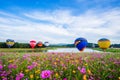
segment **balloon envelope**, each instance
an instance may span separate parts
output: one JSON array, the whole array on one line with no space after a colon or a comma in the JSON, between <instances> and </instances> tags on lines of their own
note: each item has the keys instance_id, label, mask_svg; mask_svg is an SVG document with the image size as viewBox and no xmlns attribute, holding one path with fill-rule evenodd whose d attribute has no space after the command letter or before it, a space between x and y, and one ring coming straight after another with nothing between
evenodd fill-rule
<instances>
[{"instance_id":1,"label":"balloon envelope","mask_svg":"<svg viewBox=\"0 0 120 80\"><path fill-rule=\"evenodd\" d=\"M43 44L40 40L37 45L40 47L44 45Z\"/></svg>"},{"instance_id":2,"label":"balloon envelope","mask_svg":"<svg viewBox=\"0 0 120 80\"><path fill-rule=\"evenodd\" d=\"M49 46L49 42L44 42L45 47L46 46Z\"/></svg>"},{"instance_id":3,"label":"balloon envelope","mask_svg":"<svg viewBox=\"0 0 120 80\"><path fill-rule=\"evenodd\" d=\"M105 49L109 48L110 44L110 40L106 39L107 38L103 38L98 40L98 44L101 49Z\"/></svg>"},{"instance_id":4,"label":"balloon envelope","mask_svg":"<svg viewBox=\"0 0 120 80\"><path fill-rule=\"evenodd\" d=\"M88 42L87 41L85 38L77 38L74 43L77 48L79 51L83 51L85 47L86 47Z\"/></svg>"},{"instance_id":5,"label":"balloon envelope","mask_svg":"<svg viewBox=\"0 0 120 80\"><path fill-rule=\"evenodd\" d=\"M8 39L7 38L6 43L9 48L14 45L15 41L14 43L14 40L10 39Z\"/></svg>"},{"instance_id":6,"label":"balloon envelope","mask_svg":"<svg viewBox=\"0 0 120 80\"><path fill-rule=\"evenodd\" d=\"M36 41L35 40L31 40L30 43L31 48L34 48L36 45Z\"/></svg>"}]
</instances>

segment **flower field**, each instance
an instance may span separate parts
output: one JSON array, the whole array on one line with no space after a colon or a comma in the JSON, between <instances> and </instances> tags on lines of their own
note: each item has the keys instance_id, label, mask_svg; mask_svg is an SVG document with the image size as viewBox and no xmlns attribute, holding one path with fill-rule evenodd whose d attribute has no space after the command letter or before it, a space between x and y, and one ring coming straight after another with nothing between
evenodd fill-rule
<instances>
[{"instance_id":1,"label":"flower field","mask_svg":"<svg viewBox=\"0 0 120 80\"><path fill-rule=\"evenodd\" d=\"M15 53L0 53L0 80L120 80L120 54L118 53L17 53L13 52Z\"/></svg>"}]
</instances>

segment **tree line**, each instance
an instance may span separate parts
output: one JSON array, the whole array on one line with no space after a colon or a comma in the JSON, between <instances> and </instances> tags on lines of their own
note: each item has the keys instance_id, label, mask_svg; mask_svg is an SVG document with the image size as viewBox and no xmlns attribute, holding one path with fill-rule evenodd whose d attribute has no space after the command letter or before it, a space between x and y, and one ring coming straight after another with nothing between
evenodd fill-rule
<instances>
[{"instance_id":1,"label":"tree line","mask_svg":"<svg viewBox=\"0 0 120 80\"><path fill-rule=\"evenodd\" d=\"M21 43L15 42L15 44L10 48L30 48L30 47L29 43ZM62 45L58 44L56 45L52 44L48 47L75 47L75 45L73 44L64 44ZM88 43L87 48L98 48L99 47L98 44L92 43ZM8 48L8 47L5 42L0 42L0 48ZM111 46L109 47L116 48L120 48L120 44L111 44ZM39 45L38 47L36 43L35 49L36 48L39 48ZM40 47L43 48L45 47L44 43L43 46Z\"/></svg>"},{"instance_id":2,"label":"tree line","mask_svg":"<svg viewBox=\"0 0 120 80\"><path fill-rule=\"evenodd\" d=\"M60 44L54 45L54 44L50 46L52 47L71 47L71 48L76 46L73 44L68 44L58 45ZM99 47L98 44L94 43L88 43L86 47L89 48L98 48ZM112 44L111 43L110 48L120 48L120 44Z\"/></svg>"},{"instance_id":3,"label":"tree line","mask_svg":"<svg viewBox=\"0 0 120 80\"><path fill-rule=\"evenodd\" d=\"M15 42L15 44L10 48L31 48L29 44L30 43L21 43ZM5 42L0 42L0 48L8 48L8 47ZM37 43L35 47L35 48L39 48L39 46L37 46ZM40 47L45 47L44 43L43 46Z\"/></svg>"}]
</instances>

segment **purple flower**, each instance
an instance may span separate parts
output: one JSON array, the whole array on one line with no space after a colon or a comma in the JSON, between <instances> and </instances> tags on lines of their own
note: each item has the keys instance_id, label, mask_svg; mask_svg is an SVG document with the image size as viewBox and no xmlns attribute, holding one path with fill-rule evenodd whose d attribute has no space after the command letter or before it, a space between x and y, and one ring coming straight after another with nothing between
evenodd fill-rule
<instances>
[{"instance_id":1,"label":"purple flower","mask_svg":"<svg viewBox=\"0 0 120 80\"><path fill-rule=\"evenodd\" d=\"M2 80L7 80L7 78L3 78Z\"/></svg>"},{"instance_id":2,"label":"purple flower","mask_svg":"<svg viewBox=\"0 0 120 80\"><path fill-rule=\"evenodd\" d=\"M31 70L35 67L31 65L27 67L30 71Z\"/></svg>"},{"instance_id":3,"label":"purple flower","mask_svg":"<svg viewBox=\"0 0 120 80\"><path fill-rule=\"evenodd\" d=\"M2 64L2 60L0 60L0 66Z\"/></svg>"},{"instance_id":4,"label":"purple flower","mask_svg":"<svg viewBox=\"0 0 120 80\"><path fill-rule=\"evenodd\" d=\"M12 68L12 64L9 64L8 67L10 70Z\"/></svg>"},{"instance_id":5,"label":"purple flower","mask_svg":"<svg viewBox=\"0 0 120 80\"><path fill-rule=\"evenodd\" d=\"M37 62L33 62L32 65L31 65L27 67L30 71L31 70L37 66Z\"/></svg>"},{"instance_id":6,"label":"purple flower","mask_svg":"<svg viewBox=\"0 0 120 80\"><path fill-rule=\"evenodd\" d=\"M20 78L23 78L24 76L24 74L23 73L19 73Z\"/></svg>"},{"instance_id":7,"label":"purple flower","mask_svg":"<svg viewBox=\"0 0 120 80\"><path fill-rule=\"evenodd\" d=\"M29 57L30 55L29 54L25 54L24 56L23 54L23 59L25 59Z\"/></svg>"},{"instance_id":8,"label":"purple flower","mask_svg":"<svg viewBox=\"0 0 120 80\"><path fill-rule=\"evenodd\" d=\"M90 76L88 80L95 80L93 76Z\"/></svg>"},{"instance_id":9,"label":"purple flower","mask_svg":"<svg viewBox=\"0 0 120 80\"><path fill-rule=\"evenodd\" d=\"M27 80L28 80L28 78L24 79Z\"/></svg>"},{"instance_id":10,"label":"purple flower","mask_svg":"<svg viewBox=\"0 0 120 80\"><path fill-rule=\"evenodd\" d=\"M80 72L80 67L78 65L78 69Z\"/></svg>"},{"instance_id":11,"label":"purple flower","mask_svg":"<svg viewBox=\"0 0 120 80\"><path fill-rule=\"evenodd\" d=\"M4 77L8 75L6 71L3 71L0 75L0 76L4 76Z\"/></svg>"},{"instance_id":12,"label":"purple flower","mask_svg":"<svg viewBox=\"0 0 120 80\"><path fill-rule=\"evenodd\" d=\"M109 75L108 78L113 78L113 76L111 75Z\"/></svg>"},{"instance_id":13,"label":"purple flower","mask_svg":"<svg viewBox=\"0 0 120 80\"><path fill-rule=\"evenodd\" d=\"M20 77L18 76L17 75L16 80L20 80Z\"/></svg>"},{"instance_id":14,"label":"purple flower","mask_svg":"<svg viewBox=\"0 0 120 80\"><path fill-rule=\"evenodd\" d=\"M3 67L0 63L0 71Z\"/></svg>"},{"instance_id":15,"label":"purple flower","mask_svg":"<svg viewBox=\"0 0 120 80\"><path fill-rule=\"evenodd\" d=\"M81 67L83 68L79 71L83 74L87 73L86 72L86 68L85 67Z\"/></svg>"},{"instance_id":16,"label":"purple flower","mask_svg":"<svg viewBox=\"0 0 120 80\"><path fill-rule=\"evenodd\" d=\"M23 59L26 59L27 57L27 55L23 55Z\"/></svg>"},{"instance_id":17,"label":"purple flower","mask_svg":"<svg viewBox=\"0 0 120 80\"><path fill-rule=\"evenodd\" d=\"M24 74L22 73L20 73L16 76L16 80L21 80L24 76Z\"/></svg>"},{"instance_id":18,"label":"purple flower","mask_svg":"<svg viewBox=\"0 0 120 80\"><path fill-rule=\"evenodd\" d=\"M42 70L41 77L42 79L49 78L51 75L51 71L49 70L44 70L43 72Z\"/></svg>"},{"instance_id":19,"label":"purple flower","mask_svg":"<svg viewBox=\"0 0 120 80\"><path fill-rule=\"evenodd\" d=\"M33 62L32 64L35 68L37 66L37 62Z\"/></svg>"},{"instance_id":20,"label":"purple flower","mask_svg":"<svg viewBox=\"0 0 120 80\"><path fill-rule=\"evenodd\" d=\"M13 69L11 68L15 69L18 67L14 64L9 64L8 67L9 69Z\"/></svg>"},{"instance_id":21,"label":"purple flower","mask_svg":"<svg viewBox=\"0 0 120 80\"><path fill-rule=\"evenodd\" d=\"M67 78L62 79L65 80L67 80Z\"/></svg>"}]
</instances>

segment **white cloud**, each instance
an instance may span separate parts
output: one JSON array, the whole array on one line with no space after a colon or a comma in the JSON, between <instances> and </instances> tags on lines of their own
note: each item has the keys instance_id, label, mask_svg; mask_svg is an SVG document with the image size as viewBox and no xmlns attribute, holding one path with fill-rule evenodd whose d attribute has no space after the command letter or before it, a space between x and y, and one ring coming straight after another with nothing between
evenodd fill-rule
<instances>
[{"instance_id":1,"label":"white cloud","mask_svg":"<svg viewBox=\"0 0 120 80\"><path fill-rule=\"evenodd\" d=\"M113 42L118 41L119 37L120 37L118 33L120 33L120 26L119 28L120 22L120 10L118 9L114 9L99 13L98 12L91 10L87 11L86 13L75 16L73 16L69 10L66 11L62 10L58 10L51 12L44 12L36 11L31 13L27 12L22 13L21 12L22 16L18 16L11 14L6 13L4 12L0 12L0 39L1 41L5 41L6 39L11 38L18 42L29 42L29 40L33 39L37 41L48 41L51 43L73 43L76 38L79 37L85 37L90 42L94 42L96 43L99 38L105 37L109 39ZM5 16L2 16L3 15Z\"/></svg>"},{"instance_id":2,"label":"white cloud","mask_svg":"<svg viewBox=\"0 0 120 80\"><path fill-rule=\"evenodd\" d=\"M36 11L32 13L31 12L29 13L24 13L24 15L30 18L36 19L44 21L49 21L49 22L53 23L57 24L56 23L62 24L65 23L69 23L67 24L71 23L74 17L70 15L70 11L58 10L53 11L55 12L44 12Z\"/></svg>"}]
</instances>

